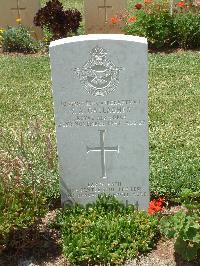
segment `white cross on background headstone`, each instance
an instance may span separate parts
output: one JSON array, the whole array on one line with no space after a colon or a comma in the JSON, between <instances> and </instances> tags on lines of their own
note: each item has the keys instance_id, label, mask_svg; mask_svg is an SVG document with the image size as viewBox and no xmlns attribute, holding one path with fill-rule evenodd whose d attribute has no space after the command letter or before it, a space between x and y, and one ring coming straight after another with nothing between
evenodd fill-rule
<instances>
[{"instance_id":1,"label":"white cross on background headstone","mask_svg":"<svg viewBox=\"0 0 200 266\"><path fill-rule=\"evenodd\" d=\"M106 4L107 0L104 0L104 2L103 6L98 6L98 9L104 9L104 20L106 24L108 21L108 16L107 9L109 9L113 7L108 5L107 6L107 2Z\"/></svg>"},{"instance_id":2,"label":"white cross on background headstone","mask_svg":"<svg viewBox=\"0 0 200 266\"><path fill-rule=\"evenodd\" d=\"M119 146L110 147L106 146L105 145L104 138L106 130L99 130L100 132L100 146L98 147L88 147L87 145L87 153L91 151L101 152L101 163L102 173L102 177L100 178L107 178L106 173L106 167L105 156L105 152L110 151L114 151L119 153Z\"/></svg>"},{"instance_id":3,"label":"white cross on background headstone","mask_svg":"<svg viewBox=\"0 0 200 266\"><path fill-rule=\"evenodd\" d=\"M26 9L25 7L20 7L20 3L19 0L17 0L17 4L16 2L17 6L10 9L12 10L16 10L18 14L18 18L21 18L21 14L19 13L23 10L27 10Z\"/></svg>"},{"instance_id":4,"label":"white cross on background headstone","mask_svg":"<svg viewBox=\"0 0 200 266\"><path fill-rule=\"evenodd\" d=\"M87 34L100 33L122 33L124 28L125 24L122 20L118 21L118 23L112 23L112 17L124 13L127 7L127 0L84 0L85 13L85 29Z\"/></svg>"}]
</instances>

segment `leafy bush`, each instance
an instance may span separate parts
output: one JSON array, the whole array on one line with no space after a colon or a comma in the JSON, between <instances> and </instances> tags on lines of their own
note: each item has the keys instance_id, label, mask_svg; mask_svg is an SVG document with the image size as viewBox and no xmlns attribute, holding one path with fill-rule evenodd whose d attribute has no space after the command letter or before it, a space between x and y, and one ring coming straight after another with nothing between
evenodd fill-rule
<instances>
[{"instance_id":1,"label":"leafy bush","mask_svg":"<svg viewBox=\"0 0 200 266\"><path fill-rule=\"evenodd\" d=\"M176 240L174 247L175 247L175 251L185 260L190 261L200 258L200 215L197 213L192 214L188 215L184 212L179 212L173 216L161 218L160 223L160 230L162 234L169 238L175 238Z\"/></svg>"},{"instance_id":2,"label":"leafy bush","mask_svg":"<svg viewBox=\"0 0 200 266\"><path fill-rule=\"evenodd\" d=\"M55 178L54 161L53 155L51 149L50 139L43 135L42 131L35 132L36 129L31 129L28 135L25 136L21 134L20 139L17 138L17 133L13 138L13 130L9 140L8 129L5 137L3 128L1 134L3 145L5 141L10 152L3 151L0 160L0 239L0 251L3 246L10 246L14 248L18 245L15 241L15 235L20 231L32 226L47 212L52 200L56 198L58 190L57 178ZM39 143L43 143L43 146L38 148ZM38 168L37 164L40 164Z\"/></svg>"},{"instance_id":3,"label":"leafy bush","mask_svg":"<svg viewBox=\"0 0 200 266\"><path fill-rule=\"evenodd\" d=\"M80 25L80 23L82 19L81 13L76 9L69 9L65 11L64 12L63 7L61 3L57 0L54 0L47 2L45 7L41 8L37 13L34 19L34 24L37 26L41 26L42 28L46 27L53 35L53 40L65 37L72 33L76 33Z\"/></svg>"},{"instance_id":4,"label":"leafy bush","mask_svg":"<svg viewBox=\"0 0 200 266\"><path fill-rule=\"evenodd\" d=\"M188 12L186 13L179 13L175 15L174 16L174 25L176 36L176 40L179 46L185 49L188 48L196 48L200 47L200 14L196 13Z\"/></svg>"},{"instance_id":5,"label":"leafy bush","mask_svg":"<svg viewBox=\"0 0 200 266\"><path fill-rule=\"evenodd\" d=\"M28 29L25 27L21 25L20 25L16 27L10 27L2 33L2 47L4 52L15 52L32 53L36 52L39 48L39 46L37 42L33 39Z\"/></svg>"},{"instance_id":6,"label":"leafy bush","mask_svg":"<svg viewBox=\"0 0 200 266\"><path fill-rule=\"evenodd\" d=\"M124 29L127 34L143 36L147 38L150 45L158 48L166 46L172 44L174 32L173 27L173 19L169 12L169 8L168 3L166 6L166 2L161 2L155 1L151 3L151 1L145 1L144 4L137 3L134 8L125 18L126 20L126 25Z\"/></svg>"},{"instance_id":7,"label":"leafy bush","mask_svg":"<svg viewBox=\"0 0 200 266\"><path fill-rule=\"evenodd\" d=\"M144 0L144 3L137 3L127 14L120 16L125 22L126 26L124 28L125 33L132 35L136 35L143 36L147 38L150 46L158 48L165 47L174 46L178 46L182 48L194 48L199 47L200 43L200 21L199 6L196 6L188 0L187 2L182 1L177 3L177 4L172 12L170 12L169 7L169 1L149 0Z\"/></svg>"},{"instance_id":8,"label":"leafy bush","mask_svg":"<svg viewBox=\"0 0 200 266\"><path fill-rule=\"evenodd\" d=\"M7 243L9 241L9 237L17 230L21 228L26 228L34 223L38 217L42 216L46 211L46 199L43 192L42 188L44 184L38 184L37 180L33 179L30 181L21 179L26 167L23 161L18 158L12 159L5 156L1 161L1 167L2 173L0 181L0 196L1 200L0 205L0 246Z\"/></svg>"},{"instance_id":9,"label":"leafy bush","mask_svg":"<svg viewBox=\"0 0 200 266\"><path fill-rule=\"evenodd\" d=\"M154 243L157 232L157 220L153 216L149 216L146 212L142 212L134 211L133 205L126 207L120 203L113 197L104 195L99 197L96 203L89 205L85 208L78 205L66 208L59 218L59 223L61 227L62 231L63 247L64 253L67 258L69 263L74 265L78 265L83 262L108 265L121 265L126 260L136 257L139 253L149 251Z\"/></svg>"},{"instance_id":10,"label":"leafy bush","mask_svg":"<svg viewBox=\"0 0 200 266\"><path fill-rule=\"evenodd\" d=\"M200 189L196 191L192 191L191 189L183 189L181 193L180 192L180 197L177 201L187 208L188 212L191 213L200 211Z\"/></svg>"},{"instance_id":11,"label":"leafy bush","mask_svg":"<svg viewBox=\"0 0 200 266\"><path fill-rule=\"evenodd\" d=\"M200 209L199 207L200 191L193 192L189 189L184 189L181 194L179 201L182 202L185 207L188 208L185 212L181 211L174 215L175 216L165 217L161 218L160 223L160 230L162 234L169 238L175 238L176 240L174 247L176 252L185 260L190 261L194 260L198 258L200 259Z\"/></svg>"}]
</instances>

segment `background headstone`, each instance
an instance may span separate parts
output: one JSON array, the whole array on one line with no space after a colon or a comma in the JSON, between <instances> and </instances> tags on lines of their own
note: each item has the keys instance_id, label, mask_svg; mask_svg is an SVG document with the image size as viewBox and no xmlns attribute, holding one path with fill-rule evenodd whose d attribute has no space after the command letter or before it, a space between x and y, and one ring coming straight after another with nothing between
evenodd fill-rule
<instances>
[{"instance_id":1,"label":"background headstone","mask_svg":"<svg viewBox=\"0 0 200 266\"><path fill-rule=\"evenodd\" d=\"M58 152L60 167L62 202L78 202L84 204L95 201L98 194L105 193L112 194L127 204L136 204L141 209L147 209L149 200L149 189L148 140L147 88L147 43L145 38L114 34L94 35L74 37L59 40L51 43L50 50L55 114Z\"/></svg>"},{"instance_id":2,"label":"background headstone","mask_svg":"<svg viewBox=\"0 0 200 266\"><path fill-rule=\"evenodd\" d=\"M122 33L121 27L123 26L122 22L114 24L111 23L111 17L115 16L120 13L124 12L127 6L127 0L96 0L98 1L90 0L85 0L85 24L86 32L87 34L94 33Z\"/></svg>"},{"instance_id":3,"label":"background headstone","mask_svg":"<svg viewBox=\"0 0 200 266\"><path fill-rule=\"evenodd\" d=\"M37 39L41 39L43 36L42 31L43 30L39 27L34 26L33 21L35 15L40 8L40 1L38 0L0 0L0 28L6 28L9 26L16 26L20 24L15 20L20 19L21 19L21 24L30 28L31 33L33 37Z\"/></svg>"}]
</instances>

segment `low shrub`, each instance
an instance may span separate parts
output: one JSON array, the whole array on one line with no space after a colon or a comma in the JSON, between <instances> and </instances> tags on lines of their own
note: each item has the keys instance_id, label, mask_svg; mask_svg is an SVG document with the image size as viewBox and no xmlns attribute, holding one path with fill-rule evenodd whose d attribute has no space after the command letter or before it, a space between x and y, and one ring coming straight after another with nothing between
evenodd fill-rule
<instances>
[{"instance_id":1,"label":"low shrub","mask_svg":"<svg viewBox=\"0 0 200 266\"><path fill-rule=\"evenodd\" d=\"M200 47L200 13L193 13L188 11L187 13L179 13L175 15L174 16L174 20L173 20L176 37L176 42L178 43L179 47L181 47L185 49L190 48L196 48Z\"/></svg>"},{"instance_id":2,"label":"low shrub","mask_svg":"<svg viewBox=\"0 0 200 266\"><path fill-rule=\"evenodd\" d=\"M132 35L142 36L147 38L150 45L151 46L158 48L171 45L173 41L174 32L173 25L173 19L169 12L169 6L166 2L154 1L155 2L145 0L144 3L137 3L130 13L126 14L125 19L126 21L126 25L124 29L125 33Z\"/></svg>"},{"instance_id":3,"label":"low shrub","mask_svg":"<svg viewBox=\"0 0 200 266\"><path fill-rule=\"evenodd\" d=\"M161 218L160 223L160 230L162 234L169 238L175 238L176 240L174 247L176 252L186 261L191 261L195 260L200 259L200 209L199 207L200 191L193 192L192 190L188 189L184 189L180 196L179 202L182 202L183 206L187 207L186 211L181 211L177 213L173 216L165 217Z\"/></svg>"},{"instance_id":4,"label":"low shrub","mask_svg":"<svg viewBox=\"0 0 200 266\"><path fill-rule=\"evenodd\" d=\"M178 253L184 260L191 261L198 259L200 259L200 215L197 213L192 214L188 215L185 212L181 211L183 212L179 212L173 216L165 217L161 218L160 223L160 230L162 234L169 238L175 238L176 240L174 247L177 254Z\"/></svg>"},{"instance_id":5,"label":"low shrub","mask_svg":"<svg viewBox=\"0 0 200 266\"><path fill-rule=\"evenodd\" d=\"M179 199L176 200L183 205L185 207L186 207L189 213L200 212L200 187L198 190L198 187L196 191L192 191L191 189L182 189Z\"/></svg>"},{"instance_id":6,"label":"low shrub","mask_svg":"<svg viewBox=\"0 0 200 266\"><path fill-rule=\"evenodd\" d=\"M125 20L125 25L124 30L126 34L142 36L148 38L149 46L157 48L177 46L183 48L196 48L200 46L200 15L199 13L200 7L190 0L178 2L174 8L170 11L169 5L169 1L149 0L144 0L144 2L139 2L133 7L125 14L120 15L120 19Z\"/></svg>"},{"instance_id":7,"label":"low shrub","mask_svg":"<svg viewBox=\"0 0 200 266\"><path fill-rule=\"evenodd\" d=\"M73 9L63 10L63 5L57 0L54 0L47 2L45 7L41 8L37 13L34 19L34 24L43 28L46 27L52 34L52 39L58 39L66 37L70 35L71 34L76 33L80 25L82 18L81 14L77 9Z\"/></svg>"},{"instance_id":8,"label":"low shrub","mask_svg":"<svg viewBox=\"0 0 200 266\"><path fill-rule=\"evenodd\" d=\"M9 130L2 130L1 134L2 140L2 144L7 146L8 151L3 150L0 159L0 241L0 252L3 246L8 247L17 248L18 244L15 239L15 235L21 231L33 226L39 221L42 216L47 212L52 201L57 198L59 192L57 174L54 164L56 159L54 154L53 154L51 138L38 129L36 133L33 128L26 134L20 134L20 138L14 130L11 130L9 137Z\"/></svg>"},{"instance_id":9,"label":"low shrub","mask_svg":"<svg viewBox=\"0 0 200 266\"><path fill-rule=\"evenodd\" d=\"M10 238L12 238L12 234L19 229L26 228L35 223L38 217L41 217L47 210L47 205L46 198L43 191L43 184L38 183L37 178L33 178L30 181L27 175L25 179L26 172L26 167L31 167L30 165L28 166L24 161L19 158L12 159L8 156L4 156L4 159L1 160L1 167L0 192L0 199L1 197L0 206L0 246L3 245L8 244ZM12 245L15 246L14 242Z\"/></svg>"},{"instance_id":10,"label":"low shrub","mask_svg":"<svg viewBox=\"0 0 200 266\"><path fill-rule=\"evenodd\" d=\"M10 27L2 33L2 47L4 52L15 52L30 53L34 53L38 51L39 47L39 46L38 42L33 39L28 29L28 28L25 27L21 25L20 25L16 27Z\"/></svg>"},{"instance_id":11,"label":"low shrub","mask_svg":"<svg viewBox=\"0 0 200 266\"><path fill-rule=\"evenodd\" d=\"M121 265L126 260L134 258L139 254L150 250L154 244L157 232L157 220L154 216L150 216L145 212L139 212L134 210L133 206L126 207L117 201L114 197L102 195L100 196L95 204L89 205L84 208L79 205L72 207L65 208L64 212L59 216L58 220L62 230L63 248L64 253L71 265L78 265L82 263L90 263L108 265Z\"/></svg>"}]
</instances>

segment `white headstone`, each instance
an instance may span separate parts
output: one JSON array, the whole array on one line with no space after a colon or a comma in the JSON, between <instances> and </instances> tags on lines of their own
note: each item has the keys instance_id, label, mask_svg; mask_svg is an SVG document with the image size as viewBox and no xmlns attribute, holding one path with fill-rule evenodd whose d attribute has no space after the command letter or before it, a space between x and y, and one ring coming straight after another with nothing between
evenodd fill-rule
<instances>
[{"instance_id":1,"label":"white headstone","mask_svg":"<svg viewBox=\"0 0 200 266\"><path fill-rule=\"evenodd\" d=\"M148 150L148 122L147 99L147 42L145 38L117 34L107 35L100 34L74 37L59 40L51 43L50 50L56 129L61 182L62 203L77 202L83 204L95 201L98 194L106 193L114 195L125 203L138 205L139 209L147 209L149 200L149 173Z\"/></svg>"}]
</instances>

